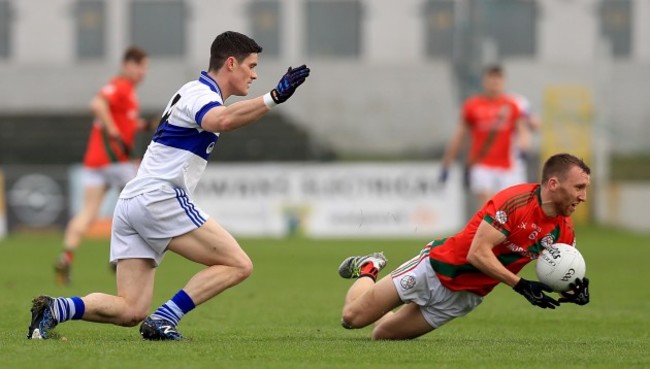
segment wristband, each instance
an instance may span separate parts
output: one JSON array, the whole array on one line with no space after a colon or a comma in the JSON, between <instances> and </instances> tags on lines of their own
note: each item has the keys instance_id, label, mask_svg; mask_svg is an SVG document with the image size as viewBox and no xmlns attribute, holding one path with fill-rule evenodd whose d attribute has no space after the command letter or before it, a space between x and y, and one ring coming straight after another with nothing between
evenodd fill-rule
<instances>
[{"instance_id":1,"label":"wristband","mask_svg":"<svg viewBox=\"0 0 650 369\"><path fill-rule=\"evenodd\" d=\"M268 109L272 109L274 107L278 105L273 99L271 95L271 92L267 93L268 94L263 95L263 100Z\"/></svg>"}]
</instances>

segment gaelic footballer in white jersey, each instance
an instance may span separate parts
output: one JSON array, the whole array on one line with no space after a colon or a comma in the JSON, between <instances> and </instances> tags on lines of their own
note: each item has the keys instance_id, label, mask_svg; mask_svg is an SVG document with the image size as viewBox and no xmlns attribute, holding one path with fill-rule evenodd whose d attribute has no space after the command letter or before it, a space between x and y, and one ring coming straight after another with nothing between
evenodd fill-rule
<instances>
[{"instance_id":1,"label":"gaelic footballer in white jersey","mask_svg":"<svg viewBox=\"0 0 650 369\"><path fill-rule=\"evenodd\" d=\"M219 137L219 133L210 132L201 128L201 121L206 112L216 106L223 105L223 100L219 86L206 72L202 72L198 80L188 82L177 91L169 102L156 132L144 155L136 177L128 183L120 195L120 198L128 198L166 186L170 185L191 194L195 188L206 167L209 156L213 150Z\"/></svg>"}]
</instances>

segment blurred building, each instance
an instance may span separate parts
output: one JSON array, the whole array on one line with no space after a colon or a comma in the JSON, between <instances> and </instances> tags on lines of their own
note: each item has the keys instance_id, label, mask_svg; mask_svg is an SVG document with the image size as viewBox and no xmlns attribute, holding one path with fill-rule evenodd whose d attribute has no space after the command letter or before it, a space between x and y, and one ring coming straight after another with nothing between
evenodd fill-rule
<instances>
[{"instance_id":1,"label":"blurred building","mask_svg":"<svg viewBox=\"0 0 650 369\"><path fill-rule=\"evenodd\" d=\"M511 90L528 96L537 111L542 111L545 89L554 84L580 85L591 91L596 109L602 108L604 120L598 123L609 136L614 150L625 152L646 149L644 137L650 135L650 111L645 93L650 82L650 43L642 41L650 39L650 2L642 0L413 0L391 1L355 0L275 0L253 1L143 0L0 0L0 110L4 116L55 116L64 117L86 114L89 99L116 69L123 49L134 43L148 49L152 56L152 71L140 89L142 109L157 114L177 87L207 67L210 43L220 31L235 30L251 35L264 47L259 68L259 79L252 87L253 96L272 88L286 66L308 63L314 72L306 88L278 112L320 145L346 157L425 157L438 154L451 134L461 98L478 88L478 72L485 63L499 61L506 66Z\"/></svg>"}]
</instances>

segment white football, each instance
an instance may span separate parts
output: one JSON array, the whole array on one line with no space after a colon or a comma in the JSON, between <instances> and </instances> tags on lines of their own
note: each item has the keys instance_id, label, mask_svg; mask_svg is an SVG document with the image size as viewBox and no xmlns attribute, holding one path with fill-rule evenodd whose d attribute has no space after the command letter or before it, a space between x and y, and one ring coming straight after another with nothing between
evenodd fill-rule
<instances>
[{"instance_id":1,"label":"white football","mask_svg":"<svg viewBox=\"0 0 650 369\"><path fill-rule=\"evenodd\" d=\"M570 245L562 243L556 243L544 249L539 255L536 264L536 273L539 281L549 286L556 292L566 292L569 288L569 284L574 282L576 278L584 278L586 270L586 265L583 257L579 251L574 247Z\"/></svg>"}]
</instances>

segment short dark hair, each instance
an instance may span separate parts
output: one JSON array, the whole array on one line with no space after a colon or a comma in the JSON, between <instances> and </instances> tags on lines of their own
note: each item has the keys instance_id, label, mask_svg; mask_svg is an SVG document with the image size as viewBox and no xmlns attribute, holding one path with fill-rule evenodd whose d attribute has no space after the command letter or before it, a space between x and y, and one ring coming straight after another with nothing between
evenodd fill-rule
<instances>
[{"instance_id":1,"label":"short dark hair","mask_svg":"<svg viewBox=\"0 0 650 369\"><path fill-rule=\"evenodd\" d=\"M583 171L590 176L590 168L582 159L567 153L560 153L552 156L545 161L542 171L542 184L546 184L551 177L555 176L562 179L566 178L566 174L575 166L579 167Z\"/></svg>"},{"instance_id":2,"label":"short dark hair","mask_svg":"<svg viewBox=\"0 0 650 369\"><path fill-rule=\"evenodd\" d=\"M484 68L483 74L487 76L488 75L503 76L504 74L504 70L502 66L498 64L492 64Z\"/></svg>"},{"instance_id":3,"label":"short dark hair","mask_svg":"<svg viewBox=\"0 0 650 369\"><path fill-rule=\"evenodd\" d=\"M228 57L233 57L239 62L243 61L247 56L253 53L258 53L262 52L262 47L255 42L252 38L240 33L232 31L226 31L216 37L211 46L210 53L209 70L213 70L215 71L221 68Z\"/></svg>"},{"instance_id":4,"label":"short dark hair","mask_svg":"<svg viewBox=\"0 0 650 369\"><path fill-rule=\"evenodd\" d=\"M127 48L124 54L123 58L123 62L133 61L139 64L141 63L143 59L147 58L148 56L147 52L143 49L139 47L135 46L130 46L132 47Z\"/></svg>"}]
</instances>

